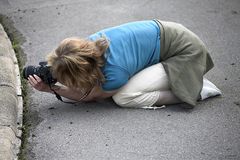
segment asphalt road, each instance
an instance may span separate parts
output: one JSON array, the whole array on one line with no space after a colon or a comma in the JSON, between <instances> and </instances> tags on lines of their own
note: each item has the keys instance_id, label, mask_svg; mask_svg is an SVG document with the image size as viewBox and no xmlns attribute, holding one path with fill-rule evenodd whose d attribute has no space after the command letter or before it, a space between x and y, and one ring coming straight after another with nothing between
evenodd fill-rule
<instances>
[{"instance_id":1,"label":"asphalt road","mask_svg":"<svg viewBox=\"0 0 240 160\"><path fill-rule=\"evenodd\" d=\"M73 105L62 104L51 94L30 91L31 96L30 103L30 116L32 124L28 148L28 159L47 160L106 160L148 160L152 159L157 160L161 159L178 160L240 160L240 154L240 35L240 0L177 0L145 0L141 1L135 0L105 0L101 1L95 0L60 0L56 1L40 0L0 0L0 13L7 15L14 21L14 26L22 33L26 40L22 47L27 56L27 64L37 65L39 61L44 60L46 55L56 47L61 40L67 37L76 36L84 37L101 29L131 21L157 18L181 23L196 33L206 44L210 51L216 66L206 76L221 89L224 95L220 98L215 98L202 102L192 110L185 110L176 105L159 110L125 109L119 108L111 101Z\"/></svg>"}]
</instances>

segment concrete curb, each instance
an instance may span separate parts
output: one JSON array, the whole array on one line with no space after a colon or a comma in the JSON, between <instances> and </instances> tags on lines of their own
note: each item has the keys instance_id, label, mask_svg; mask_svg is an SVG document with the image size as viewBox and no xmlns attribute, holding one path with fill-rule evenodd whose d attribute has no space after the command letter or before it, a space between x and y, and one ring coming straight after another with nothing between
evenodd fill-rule
<instances>
[{"instance_id":1,"label":"concrete curb","mask_svg":"<svg viewBox=\"0 0 240 160\"><path fill-rule=\"evenodd\" d=\"M11 43L5 31L0 23L0 147L0 160L7 160L18 159L17 154L19 153L21 144L22 126L23 102L22 98L21 85L19 69L16 56Z\"/></svg>"}]
</instances>

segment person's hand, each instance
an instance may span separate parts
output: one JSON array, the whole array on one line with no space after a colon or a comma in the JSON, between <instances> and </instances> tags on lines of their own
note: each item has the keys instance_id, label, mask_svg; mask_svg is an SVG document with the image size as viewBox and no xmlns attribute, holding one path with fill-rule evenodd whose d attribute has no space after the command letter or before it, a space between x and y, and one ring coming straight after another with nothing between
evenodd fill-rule
<instances>
[{"instance_id":1,"label":"person's hand","mask_svg":"<svg viewBox=\"0 0 240 160\"><path fill-rule=\"evenodd\" d=\"M47 92L51 92L51 90L49 86L50 85L45 84L41 79L41 78L36 75L30 75L28 78L28 80L32 87L39 91Z\"/></svg>"}]
</instances>

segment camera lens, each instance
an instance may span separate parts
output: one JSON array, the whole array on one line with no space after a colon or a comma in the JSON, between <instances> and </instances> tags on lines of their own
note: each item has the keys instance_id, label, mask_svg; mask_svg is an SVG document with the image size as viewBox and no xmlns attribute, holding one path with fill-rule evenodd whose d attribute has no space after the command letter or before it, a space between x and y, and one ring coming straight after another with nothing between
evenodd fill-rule
<instances>
[{"instance_id":1,"label":"camera lens","mask_svg":"<svg viewBox=\"0 0 240 160\"><path fill-rule=\"evenodd\" d=\"M28 66L24 68L23 71L23 76L26 80L29 76L30 75L37 74L35 72L35 68L37 67L33 66Z\"/></svg>"}]
</instances>

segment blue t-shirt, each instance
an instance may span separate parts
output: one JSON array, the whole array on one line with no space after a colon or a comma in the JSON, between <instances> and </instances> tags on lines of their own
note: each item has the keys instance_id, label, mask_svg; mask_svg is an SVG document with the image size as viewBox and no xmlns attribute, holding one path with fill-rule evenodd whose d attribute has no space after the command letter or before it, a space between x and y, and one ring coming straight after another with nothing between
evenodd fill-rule
<instances>
[{"instance_id":1,"label":"blue t-shirt","mask_svg":"<svg viewBox=\"0 0 240 160\"><path fill-rule=\"evenodd\" d=\"M160 61L160 29L157 23L153 20L149 20L145 21L140 21L127 23L122 25L110 28L105 29L98 32L89 36L89 39L94 41L104 36L109 42L109 47L106 51L105 54L106 62L102 69L102 71L105 77L105 81L102 86L103 90L108 91L114 90L119 88L126 84L129 79L135 74L141 70L147 67L157 63Z\"/></svg>"}]
</instances>

